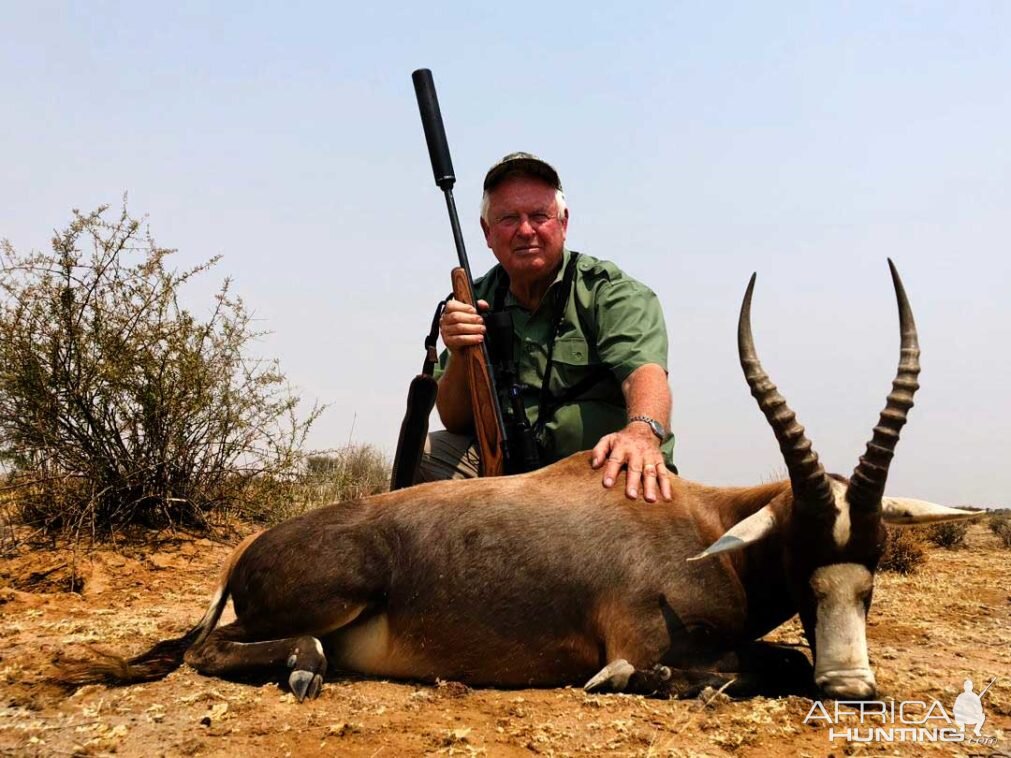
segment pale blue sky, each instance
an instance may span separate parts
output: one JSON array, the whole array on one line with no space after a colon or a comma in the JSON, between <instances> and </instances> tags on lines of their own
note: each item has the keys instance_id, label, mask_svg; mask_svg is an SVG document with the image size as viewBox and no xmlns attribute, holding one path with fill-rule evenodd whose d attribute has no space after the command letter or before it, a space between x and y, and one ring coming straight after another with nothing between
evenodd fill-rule
<instances>
[{"instance_id":1,"label":"pale blue sky","mask_svg":"<svg viewBox=\"0 0 1011 758\"><path fill-rule=\"evenodd\" d=\"M768 478L781 468L778 449L739 372L735 343L736 314L749 274L758 270L754 323L760 357L805 424L828 469L850 473L877 419L897 363L897 324L885 259L892 255L904 277L921 331L922 388L891 469L890 492L946 502L1011 505L1011 348L1011 181L1011 3L639 3L627 7L541 3L479 4L51 3L0 3L0 81L4 95L0 132L0 234L21 249L42 248L75 208L117 202L125 191L134 214L147 214L158 243L177 248L180 268L222 252L225 260L188 295L197 303L227 274L271 334L256 349L278 359L304 398L332 404L311 438L316 447L339 446L352 437L393 451L409 380L421 365L423 333L455 258L441 193L434 186L409 76L414 68L434 71L458 180L456 194L475 272L492 265L477 223L480 181L489 164L518 148L539 153L560 171L571 207L570 247L615 261L658 291L671 335L670 367L682 474L708 483L745 484Z\"/></svg>"}]
</instances>

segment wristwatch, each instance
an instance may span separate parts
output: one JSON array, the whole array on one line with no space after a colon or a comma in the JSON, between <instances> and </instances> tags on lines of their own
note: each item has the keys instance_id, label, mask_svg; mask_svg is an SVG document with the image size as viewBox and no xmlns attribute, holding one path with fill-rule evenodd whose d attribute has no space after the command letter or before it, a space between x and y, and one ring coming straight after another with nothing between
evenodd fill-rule
<instances>
[{"instance_id":1,"label":"wristwatch","mask_svg":"<svg viewBox=\"0 0 1011 758\"><path fill-rule=\"evenodd\" d=\"M628 423L637 422L643 422L647 424L655 436L662 442L667 439L667 433L665 427L658 421L648 416L642 415L638 415L629 418Z\"/></svg>"}]
</instances>

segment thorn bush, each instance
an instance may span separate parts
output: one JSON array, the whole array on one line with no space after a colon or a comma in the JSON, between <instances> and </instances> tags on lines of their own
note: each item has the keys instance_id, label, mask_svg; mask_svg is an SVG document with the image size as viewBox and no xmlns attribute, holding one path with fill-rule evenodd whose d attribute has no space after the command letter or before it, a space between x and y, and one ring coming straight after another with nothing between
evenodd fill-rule
<instances>
[{"instance_id":1,"label":"thorn bush","mask_svg":"<svg viewBox=\"0 0 1011 758\"><path fill-rule=\"evenodd\" d=\"M988 521L988 525L991 530L998 538L1003 546L1011 548L1011 519L1006 515L992 515Z\"/></svg>"},{"instance_id":2,"label":"thorn bush","mask_svg":"<svg viewBox=\"0 0 1011 758\"><path fill-rule=\"evenodd\" d=\"M887 527L887 535L884 552L877 568L882 571L904 574L911 574L917 571L925 559L925 553L923 541L918 530L898 527Z\"/></svg>"},{"instance_id":3,"label":"thorn bush","mask_svg":"<svg viewBox=\"0 0 1011 758\"><path fill-rule=\"evenodd\" d=\"M304 419L295 418L298 401L276 361L253 358L248 349L257 336L250 314L226 278L202 318L182 305L181 290L190 280L214 267L218 257L181 272L168 267L173 250L159 247L141 222L129 216L124 203L122 211L111 219L106 205L86 214L76 210L68 227L54 234L50 251L19 254L8 241L0 243L0 455L22 518L50 532L69 531L77 535L104 536L126 525L201 526L211 513L243 501L249 485L259 477L280 475L300 465L300 446L321 409L315 406Z\"/></svg>"},{"instance_id":4,"label":"thorn bush","mask_svg":"<svg viewBox=\"0 0 1011 758\"><path fill-rule=\"evenodd\" d=\"M935 524L929 527L927 531L927 538L934 544L940 547L948 549L954 549L964 544L969 524L965 521L951 521Z\"/></svg>"}]
</instances>

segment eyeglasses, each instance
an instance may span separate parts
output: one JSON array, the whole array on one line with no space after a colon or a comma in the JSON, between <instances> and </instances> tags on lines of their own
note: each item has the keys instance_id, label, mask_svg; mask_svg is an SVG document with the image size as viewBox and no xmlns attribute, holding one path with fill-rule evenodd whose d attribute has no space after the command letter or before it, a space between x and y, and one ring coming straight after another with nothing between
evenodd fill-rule
<instances>
[{"instance_id":1,"label":"eyeglasses","mask_svg":"<svg viewBox=\"0 0 1011 758\"><path fill-rule=\"evenodd\" d=\"M500 217L494 221L494 225L505 230L516 230L521 224L525 218L534 229L539 229L544 226L557 219L557 215L553 215L543 212L536 212L529 214L507 214Z\"/></svg>"}]
</instances>

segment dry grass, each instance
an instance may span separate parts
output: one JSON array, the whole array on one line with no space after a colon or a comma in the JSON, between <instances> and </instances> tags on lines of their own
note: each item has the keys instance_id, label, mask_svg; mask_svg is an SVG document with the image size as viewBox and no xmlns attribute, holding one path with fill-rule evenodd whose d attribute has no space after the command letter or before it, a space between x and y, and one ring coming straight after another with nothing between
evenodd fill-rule
<instances>
[{"instance_id":1,"label":"dry grass","mask_svg":"<svg viewBox=\"0 0 1011 758\"><path fill-rule=\"evenodd\" d=\"M256 483L239 513L242 517L271 525L316 508L333 503L346 501L385 491L389 488L391 463L380 450L370 445L350 444L342 448L315 452L303 456L302 464L293 476L283 480L266 476Z\"/></svg>"}]
</instances>

